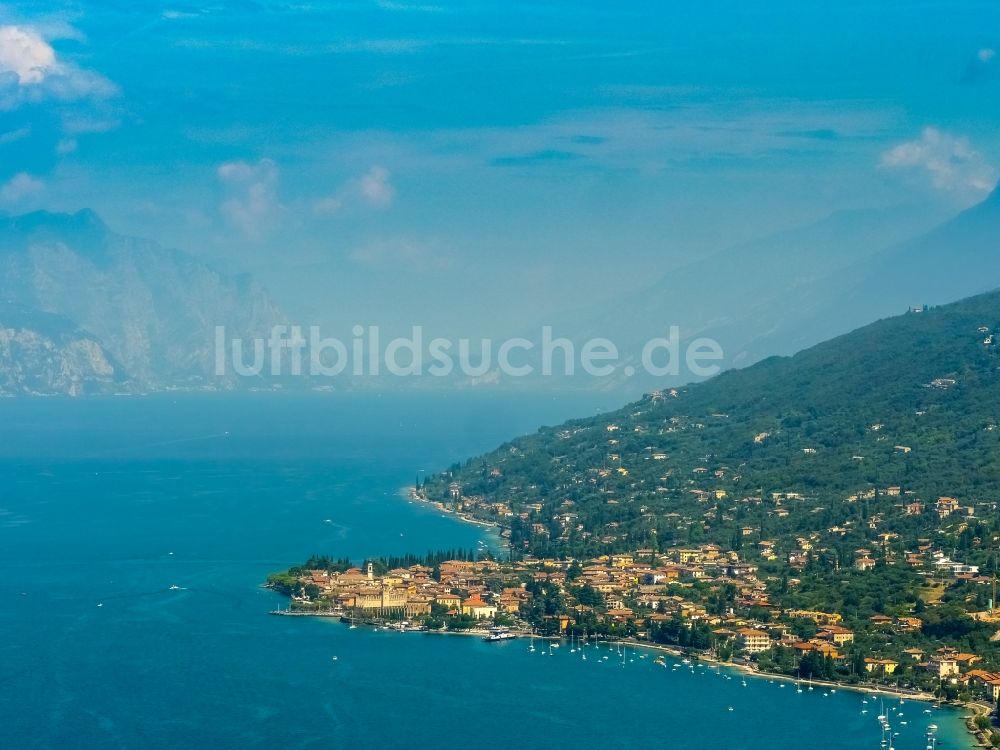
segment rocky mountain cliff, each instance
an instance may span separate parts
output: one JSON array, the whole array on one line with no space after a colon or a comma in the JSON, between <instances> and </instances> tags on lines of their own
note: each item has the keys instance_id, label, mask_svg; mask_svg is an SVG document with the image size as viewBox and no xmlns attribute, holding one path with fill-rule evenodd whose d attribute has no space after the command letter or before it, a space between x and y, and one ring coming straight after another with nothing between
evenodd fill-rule
<instances>
[{"instance_id":1,"label":"rocky mountain cliff","mask_svg":"<svg viewBox=\"0 0 1000 750\"><path fill-rule=\"evenodd\" d=\"M265 336L281 315L262 287L249 277L224 275L186 253L162 248L154 242L115 234L92 211L84 210L71 215L40 212L0 220L0 394L42 393L71 394L118 391L136 392L172 388L233 388L237 381L215 378L214 327L224 325L228 334L246 337Z\"/></svg>"}]
</instances>

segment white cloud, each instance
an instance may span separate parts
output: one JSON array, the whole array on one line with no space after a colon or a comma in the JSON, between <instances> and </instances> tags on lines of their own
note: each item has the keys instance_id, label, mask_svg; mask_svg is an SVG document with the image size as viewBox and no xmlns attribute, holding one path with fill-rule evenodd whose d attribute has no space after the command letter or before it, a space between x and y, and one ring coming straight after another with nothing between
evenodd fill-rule
<instances>
[{"instance_id":1,"label":"white cloud","mask_svg":"<svg viewBox=\"0 0 1000 750\"><path fill-rule=\"evenodd\" d=\"M25 126L14 130L0 133L0 145L3 145L15 142L24 138L31 134L31 126Z\"/></svg>"},{"instance_id":2,"label":"white cloud","mask_svg":"<svg viewBox=\"0 0 1000 750\"><path fill-rule=\"evenodd\" d=\"M31 29L14 26L1 26L0 31L0 72L13 73L17 76L19 85L24 86L41 84L47 75L56 68L56 57L53 48Z\"/></svg>"},{"instance_id":3,"label":"white cloud","mask_svg":"<svg viewBox=\"0 0 1000 750\"><path fill-rule=\"evenodd\" d=\"M219 207L227 221L249 239L260 239L272 229L284 212L278 193L280 170L274 161L264 158L256 162L234 161L223 163L217 169L217 176L227 195Z\"/></svg>"},{"instance_id":4,"label":"white cloud","mask_svg":"<svg viewBox=\"0 0 1000 750\"><path fill-rule=\"evenodd\" d=\"M40 193L44 190L45 186L44 182L24 172L15 175L0 187L0 204L15 204Z\"/></svg>"},{"instance_id":5,"label":"white cloud","mask_svg":"<svg viewBox=\"0 0 1000 750\"><path fill-rule=\"evenodd\" d=\"M322 215L332 215L338 213L344 206L343 200L335 195L331 195L316 200L313 204L313 209L315 213Z\"/></svg>"},{"instance_id":6,"label":"white cloud","mask_svg":"<svg viewBox=\"0 0 1000 750\"><path fill-rule=\"evenodd\" d=\"M996 185L997 171L982 155L973 149L966 138L948 134L932 127L926 127L918 139L900 144L882 154L881 165L887 168L905 168L923 170L929 176L934 187L945 191L968 190L979 192L988 192Z\"/></svg>"},{"instance_id":7,"label":"white cloud","mask_svg":"<svg viewBox=\"0 0 1000 750\"><path fill-rule=\"evenodd\" d=\"M978 60L983 63L989 63L996 55L996 51L991 48L983 48L978 51L977 56Z\"/></svg>"},{"instance_id":8,"label":"white cloud","mask_svg":"<svg viewBox=\"0 0 1000 750\"><path fill-rule=\"evenodd\" d=\"M52 47L34 27L15 25L0 25L0 109L14 109L22 104L52 99L60 101L75 101L87 99L106 99L119 93L117 87L98 73L81 68L72 63L60 59Z\"/></svg>"},{"instance_id":9,"label":"white cloud","mask_svg":"<svg viewBox=\"0 0 1000 750\"><path fill-rule=\"evenodd\" d=\"M184 10L168 9L163 11L161 17L166 20L175 20L197 18L202 15L202 11L194 12L196 11Z\"/></svg>"},{"instance_id":10,"label":"white cloud","mask_svg":"<svg viewBox=\"0 0 1000 750\"><path fill-rule=\"evenodd\" d=\"M442 6L426 4L403 2L396 0L376 0L376 4L380 9L394 11L433 13L440 13L445 10Z\"/></svg>"},{"instance_id":11,"label":"white cloud","mask_svg":"<svg viewBox=\"0 0 1000 750\"><path fill-rule=\"evenodd\" d=\"M313 203L315 213L328 215L336 213L349 206L358 204L379 209L389 208L394 201L396 193L389 170L379 165L374 165L360 177L349 181L333 194L323 197Z\"/></svg>"},{"instance_id":12,"label":"white cloud","mask_svg":"<svg viewBox=\"0 0 1000 750\"><path fill-rule=\"evenodd\" d=\"M435 242L416 241L408 238L394 238L374 241L349 253L349 260L356 264L381 270L391 270L403 268L408 270L422 272L444 271L454 267L454 259L452 255L441 250Z\"/></svg>"},{"instance_id":13,"label":"white cloud","mask_svg":"<svg viewBox=\"0 0 1000 750\"><path fill-rule=\"evenodd\" d=\"M392 204L395 196L395 189L391 183L389 171L382 166L373 166L360 180L358 188L361 197L369 204L377 207L384 208Z\"/></svg>"}]
</instances>

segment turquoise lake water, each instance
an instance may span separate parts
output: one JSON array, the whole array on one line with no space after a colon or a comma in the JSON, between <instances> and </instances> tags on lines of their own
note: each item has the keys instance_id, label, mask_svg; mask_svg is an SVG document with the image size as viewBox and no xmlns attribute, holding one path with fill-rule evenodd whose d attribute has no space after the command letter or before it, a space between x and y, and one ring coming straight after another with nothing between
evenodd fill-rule
<instances>
[{"instance_id":1,"label":"turquoise lake water","mask_svg":"<svg viewBox=\"0 0 1000 750\"><path fill-rule=\"evenodd\" d=\"M268 616L283 599L258 587L266 575L317 552L356 557L478 545L485 532L406 501L397 491L420 470L437 470L538 426L617 405L598 396L562 398L464 393L450 396L195 396L79 401L0 401L0 748L400 748L477 745L519 748L725 748L755 750L812 747L875 750L881 737L873 709L863 716L859 694L797 691L763 679L729 679L703 668L661 668L631 652L623 664L615 652L587 649L588 660L566 648L529 652L526 640L487 645L476 638L350 630L335 622ZM924 748L923 729L933 719L946 748L968 745L956 714L943 710L926 717L922 703L894 704L900 750Z\"/></svg>"}]
</instances>

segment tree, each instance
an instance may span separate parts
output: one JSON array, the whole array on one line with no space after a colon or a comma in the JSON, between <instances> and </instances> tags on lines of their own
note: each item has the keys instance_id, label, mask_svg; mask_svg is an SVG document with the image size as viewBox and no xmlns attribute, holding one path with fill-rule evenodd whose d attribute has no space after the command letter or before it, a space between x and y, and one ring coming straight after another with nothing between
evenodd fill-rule
<instances>
[{"instance_id":1,"label":"tree","mask_svg":"<svg viewBox=\"0 0 1000 750\"><path fill-rule=\"evenodd\" d=\"M566 578L568 582L573 582L579 579L583 573L583 568L579 561L574 559L567 570Z\"/></svg>"}]
</instances>

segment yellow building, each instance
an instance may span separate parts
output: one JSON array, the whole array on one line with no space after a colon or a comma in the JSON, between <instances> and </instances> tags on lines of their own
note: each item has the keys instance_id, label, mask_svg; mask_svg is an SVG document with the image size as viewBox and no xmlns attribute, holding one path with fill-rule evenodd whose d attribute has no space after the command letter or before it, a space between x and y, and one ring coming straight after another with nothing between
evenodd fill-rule
<instances>
[{"instance_id":1,"label":"yellow building","mask_svg":"<svg viewBox=\"0 0 1000 750\"><path fill-rule=\"evenodd\" d=\"M497 614L497 607L482 600L477 597L474 597L462 602L461 609L462 614L470 616L476 619L491 619Z\"/></svg>"},{"instance_id":2,"label":"yellow building","mask_svg":"<svg viewBox=\"0 0 1000 750\"><path fill-rule=\"evenodd\" d=\"M377 588L368 588L360 590L355 594L353 607L357 609L361 609L369 612L384 613L392 611L405 611L407 600L407 593L405 589L381 587Z\"/></svg>"},{"instance_id":3,"label":"yellow building","mask_svg":"<svg viewBox=\"0 0 1000 750\"><path fill-rule=\"evenodd\" d=\"M820 630L819 637L831 642L835 645L842 645L853 642L855 637L853 631L847 628L836 625L829 625L824 627Z\"/></svg>"},{"instance_id":4,"label":"yellow building","mask_svg":"<svg viewBox=\"0 0 1000 750\"><path fill-rule=\"evenodd\" d=\"M771 646L771 638L766 632L750 628L742 628L737 631L737 645L739 649L749 654L759 653L768 650Z\"/></svg>"},{"instance_id":5,"label":"yellow building","mask_svg":"<svg viewBox=\"0 0 1000 750\"><path fill-rule=\"evenodd\" d=\"M898 662L890 659L881 659L866 657L864 661L866 671L873 674L877 674L882 676L891 675L895 672L898 666Z\"/></svg>"}]
</instances>

